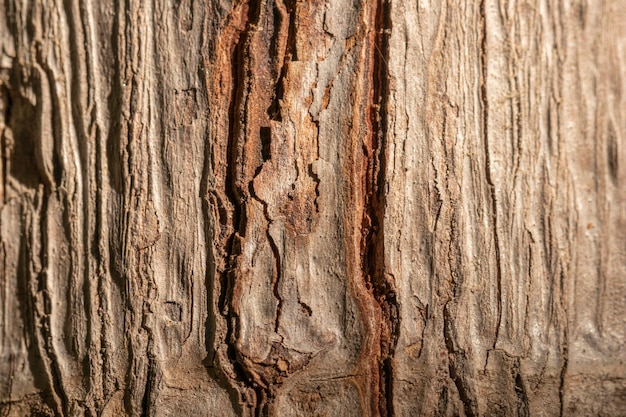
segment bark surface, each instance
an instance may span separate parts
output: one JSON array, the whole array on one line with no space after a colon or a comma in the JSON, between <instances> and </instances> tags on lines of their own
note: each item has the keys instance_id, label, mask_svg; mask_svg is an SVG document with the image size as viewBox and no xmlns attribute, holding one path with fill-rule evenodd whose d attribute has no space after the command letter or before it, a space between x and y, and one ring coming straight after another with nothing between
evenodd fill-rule
<instances>
[{"instance_id":1,"label":"bark surface","mask_svg":"<svg viewBox=\"0 0 626 417\"><path fill-rule=\"evenodd\" d=\"M0 7L0 416L503 416L624 415L626 409L626 1L502 1L310 0L115 0L111 1L5 0Z\"/></svg>"}]
</instances>

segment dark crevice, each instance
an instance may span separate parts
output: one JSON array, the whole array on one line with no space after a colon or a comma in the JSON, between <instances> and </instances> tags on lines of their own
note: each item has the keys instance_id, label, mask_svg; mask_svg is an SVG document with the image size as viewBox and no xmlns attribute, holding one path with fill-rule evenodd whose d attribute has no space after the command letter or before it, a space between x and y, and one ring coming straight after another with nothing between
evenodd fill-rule
<instances>
[{"instance_id":1,"label":"dark crevice","mask_svg":"<svg viewBox=\"0 0 626 417\"><path fill-rule=\"evenodd\" d=\"M142 400L142 408L141 417L150 417L154 415L153 411L155 407L156 394L155 394L157 387L157 376L158 372L157 369L156 358L152 352L150 352L151 348L149 348L148 355L148 367L146 379L146 384L144 394ZM152 341L148 344L152 346Z\"/></svg>"},{"instance_id":2,"label":"dark crevice","mask_svg":"<svg viewBox=\"0 0 626 417\"><path fill-rule=\"evenodd\" d=\"M448 360L449 374L456 387L463 405L466 416L471 417L478 417L478 410L477 399L470 374L471 370L471 366L468 362L465 352L458 347L456 331L454 327L453 319L449 309L449 305L447 302L443 310L443 326L445 343L448 353Z\"/></svg>"},{"instance_id":3,"label":"dark crevice","mask_svg":"<svg viewBox=\"0 0 626 417\"><path fill-rule=\"evenodd\" d=\"M3 151L8 161L3 164L6 175L4 181L10 176L29 188L35 190L43 183L45 192L49 192L53 185L53 181L47 173L41 153L41 146L37 142L37 137L41 138L42 104L40 99L34 103L21 93L22 85L29 84L38 99L42 96L42 84L40 74L30 74L27 80L23 74L25 70L15 60L10 72L9 84L5 87L7 101L10 106L7 110L7 115L5 120L6 128L12 133L12 141L4 133L2 139L4 144Z\"/></svg>"},{"instance_id":4,"label":"dark crevice","mask_svg":"<svg viewBox=\"0 0 626 417\"><path fill-rule=\"evenodd\" d=\"M265 390L254 381L254 376L250 374L248 369L241 358L238 351L234 346L236 340L231 340L227 349L227 356L233 367L233 370L236 376L236 380L245 385L241 388L240 395L240 402L244 404L253 410L255 417L260 417L264 416L261 412L265 403ZM241 409L241 404L237 405Z\"/></svg>"},{"instance_id":5,"label":"dark crevice","mask_svg":"<svg viewBox=\"0 0 626 417\"><path fill-rule=\"evenodd\" d=\"M393 360L399 332L399 306L397 301L393 276L386 271L384 248L384 223L386 199L386 185L385 181L386 161L387 117L389 93L389 77L386 63L389 56L388 34L391 30L390 6L387 0L382 0L377 3L374 12L375 34L372 57L372 80L373 100L370 105L369 112L371 130L370 135L371 149L363 148L367 159L363 225L362 266L367 284L380 308L383 320L380 339L379 366L379 386L378 412L381 416L390 417L395 415L393 404Z\"/></svg>"},{"instance_id":6,"label":"dark crevice","mask_svg":"<svg viewBox=\"0 0 626 417\"><path fill-rule=\"evenodd\" d=\"M446 410L447 412L448 402L449 402L448 395L448 390L446 386L443 386L441 391L439 397L437 408L435 411L435 417L446 417L447 415Z\"/></svg>"},{"instance_id":7,"label":"dark crevice","mask_svg":"<svg viewBox=\"0 0 626 417\"><path fill-rule=\"evenodd\" d=\"M321 180L317 174L314 170L312 164L309 164L307 168L307 172L309 176L315 184L315 197L314 202L315 208L315 212L318 216L320 212L319 203L319 199L320 195L319 188ZM319 126L316 121L316 140L319 140Z\"/></svg>"},{"instance_id":8,"label":"dark crevice","mask_svg":"<svg viewBox=\"0 0 626 417\"><path fill-rule=\"evenodd\" d=\"M225 274L216 273L215 267L216 261L215 246L210 243L217 235L215 222L211 214L211 208L219 204L214 204L207 198L202 198L202 204L204 219L205 240L208 248L207 252L205 286L207 293L207 316L205 322L205 342L208 355L204 363L210 376L229 394L231 402L235 408L239 403L239 399L237 394L227 382L226 374L217 365L216 339L218 335L217 332L217 317L220 311L224 311L224 301L220 298L226 294L219 294L218 305L218 311L213 307L215 302L215 282L218 275L220 280L220 288L224 288L225 282L222 278ZM205 165L203 175L201 182L201 189L204 196L209 195L208 187L208 182L210 166L209 159L210 149L207 145L205 152ZM210 196L216 196L212 192Z\"/></svg>"},{"instance_id":9,"label":"dark crevice","mask_svg":"<svg viewBox=\"0 0 626 417\"><path fill-rule=\"evenodd\" d=\"M298 60L296 44L296 10L296 0L285 0L286 16L278 10L275 14L275 28L281 28L284 24L283 19L288 18L289 20L288 24L286 45L283 58L282 67L278 69L278 78L275 85L275 93L268 108L267 113L270 119L276 121L282 121L281 108L281 102L284 96L285 86L284 84L289 62ZM282 52L277 49L278 45L277 38L274 36L274 41L270 50L273 56L278 57Z\"/></svg>"},{"instance_id":10,"label":"dark crevice","mask_svg":"<svg viewBox=\"0 0 626 417\"><path fill-rule=\"evenodd\" d=\"M307 316L311 317L312 315L312 311L311 307L307 304L298 299L298 303L299 305L306 314Z\"/></svg>"},{"instance_id":11,"label":"dark crevice","mask_svg":"<svg viewBox=\"0 0 626 417\"><path fill-rule=\"evenodd\" d=\"M395 415L393 404L394 398L394 393L393 389L394 383L393 379L394 371L393 352L389 352L388 356L383 359L381 370L381 378L384 384L384 392L379 395L386 397L384 407L386 416L391 417ZM395 350L395 340L393 347Z\"/></svg>"},{"instance_id":12,"label":"dark crevice","mask_svg":"<svg viewBox=\"0 0 626 417\"><path fill-rule=\"evenodd\" d=\"M7 190L8 168L8 146L6 134L3 130L0 134L0 156L2 163L2 195L3 199L2 203L6 203L7 199L6 194ZM9 128L13 102L9 89L4 84L0 83L0 97L4 102L2 107L3 115L3 122L5 126L5 129Z\"/></svg>"},{"instance_id":13,"label":"dark crevice","mask_svg":"<svg viewBox=\"0 0 626 417\"><path fill-rule=\"evenodd\" d=\"M519 372L519 363L516 367L517 371L515 378L515 393L517 397L517 413L518 417L530 417L529 404L526 388L520 373Z\"/></svg>"},{"instance_id":14,"label":"dark crevice","mask_svg":"<svg viewBox=\"0 0 626 417\"><path fill-rule=\"evenodd\" d=\"M562 352L562 357L563 355L562 362L561 371L559 377L559 390L560 412L560 416L563 417L565 414L565 385L568 366L568 349L566 345Z\"/></svg>"},{"instance_id":15,"label":"dark crevice","mask_svg":"<svg viewBox=\"0 0 626 417\"><path fill-rule=\"evenodd\" d=\"M113 66L113 72L110 84L111 89L107 102L107 110L110 116L111 123L110 123L108 136L106 140L106 151L109 180L109 184L117 194L121 195L123 192L123 171L121 166L122 122L124 120L122 107L124 94L122 88L122 71L123 59L125 55L121 49L123 45L120 45L120 34L124 26L120 20L120 13L116 12L113 17L111 43L111 53L114 59ZM122 0L114 0L114 4L111 10L120 10Z\"/></svg>"},{"instance_id":16,"label":"dark crevice","mask_svg":"<svg viewBox=\"0 0 626 417\"><path fill-rule=\"evenodd\" d=\"M283 306L284 301L281 295L279 286L282 278L280 253L277 245L270 233L268 225L268 229L266 233L266 236L270 245L275 261L275 276L273 280L272 287L273 294L276 299L278 304L277 307L274 331L278 333ZM264 209L267 214L267 204L264 204Z\"/></svg>"},{"instance_id":17,"label":"dark crevice","mask_svg":"<svg viewBox=\"0 0 626 417\"><path fill-rule=\"evenodd\" d=\"M569 353L569 336L567 318L563 324L564 328L562 331L561 351L562 361L561 369L559 377L559 390L560 412L561 417L565 416L565 385L568 371ZM561 268L560 275L560 285L561 301L565 304L563 299L565 275L564 271ZM567 311L566 307L563 308Z\"/></svg>"},{"instance_id":18,"label":"dark crevice","mask_svg":"<svg viewBox=\"0 0 626 417\"><path fill-rule=\"evenodd\" d=\"M242 185L244 160L243 149L245 145L245 133L244 129L247 123L247 113L244 108L246 104L250 86L249 79L249 52L252 34L256 29L260 15L260 2L252 2L249 6L246 25L239 38L231 56L231 75L233 86L229 109L229 128L227 148L227 155L228 163L227 174L225 179L226 185L225 193L232 203L234 208L233 219L234 230L245 237L245 213L242 209L247 198L247 189Z\"/></svg>"},{"instance_id":19,"label":"dark crevice","mask_svg":"<svg viewBox=\"0 0 626 417\"><path fill-rule=\"evenodd\" d=\"M546 125L545 123L546 131L546 140L547 148L550 153L552 152L552 127L551 104L549 100L548 105L546 111Z\"/></svg>"},{"instance_id":20,"label":"dark crevice","mask_svg":"<svg viewBox=\"0 0 626 417\"><path fill-rule=\"evenodd\" d=\"M269 160L271 157L271 127L260 127L260 132L261 147L262 159L264 162ZM261 165L254 176L260 172Z\"/></svg>"},{"instance_id":21,"label":"dark crevice","mask_svg":"<svg viewBox=\"0 0 626 417\"><path fill-rule=\"evenodd\" d=\"M249 52L251 39L260 19L262 2L249 2L248 7L245 28L241 33L231 55L231 74L233 86L231 93L228 115L229 119L229 127L227 147L227 169L224 191L233 208L232 219L233 233L226 240L227 268L221 275L219 301L221 313L225 316L227 326L225 340L227 345L226 358L232 367L233 375L222 369L222 373L230 382L231 387L238 391L235 407L243 415L246 408L253 409L255 416L262 416L265 411L266 396L263 388L258 385L235 347L238 329L238 319L231 307L236 277L236 259L241 253L241 238L245 236L246 226L245 205L252 189L243 185L243 171L244 161L243 152L245 137L243 130L247 123L247 113L244 109L249 91ZM261 131L261 140L267 136L268 131ZM265 157L268 151L263 148L260 156Z\"/></svg>"},{"instance_id":22,"label":"dark crevice","mask_svg":"<svg viewBox=\"0 0 626 417\"><path fill-rule=\"evenodd\" d=\"M289 16L289 22L287 42L286 49L286 59L287 57L292 61L298 61L297 47L296 40L297 40L296 35L297 26L296 21L296 14L297 0L285 0L285 4L287 8L287 12Z\"/></svg>"},{"instance_id":23,"label":"dark crevice","mask_svg":"<svg viewBox=\"0 0 626 417\"><path fill-rule=\"evenodd\" d=\"M609 175L614 184L617 184L618 179L619 167L618 160L619 162L618 141L617 137L613 123L610 120L607 127L607 153L608 167Z\"/></svg>"}]
</instances>

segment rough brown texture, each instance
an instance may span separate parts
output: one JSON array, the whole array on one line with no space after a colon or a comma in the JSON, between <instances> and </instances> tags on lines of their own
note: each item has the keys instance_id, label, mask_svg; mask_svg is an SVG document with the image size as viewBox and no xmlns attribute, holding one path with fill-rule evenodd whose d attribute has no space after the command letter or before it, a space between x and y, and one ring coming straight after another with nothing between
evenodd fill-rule
<instances>
[{"instance_id":1,"label":"rough brown texture","mask_svg":"<svg viewBox=\"0 0 626 417\"><path fill-rule=\"evenodd\" d=\"M105 1L5 0L0 7L0 416L133 416L620 416L626 411L626 1L469 1L125 0Z\"/></svg>"}]
</instances>

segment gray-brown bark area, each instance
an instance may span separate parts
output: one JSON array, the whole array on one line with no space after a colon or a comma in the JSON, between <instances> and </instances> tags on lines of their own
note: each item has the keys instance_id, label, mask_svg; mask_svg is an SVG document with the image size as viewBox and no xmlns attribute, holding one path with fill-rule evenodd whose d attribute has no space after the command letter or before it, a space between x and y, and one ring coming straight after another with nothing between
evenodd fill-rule
<instances>
[{"instance_id":1,"label":"gray-brown bark area","mask_svg":"<svg viewBox=\"0 0 626 417\"><path fill-rule=\"evenodd\" d=\"M625 415L626 411L626 3L622 0L575 1L227 0L120 0L106 1L5 0L0 7L0 416L499 416Z\"/></svg>"}]
</instances>

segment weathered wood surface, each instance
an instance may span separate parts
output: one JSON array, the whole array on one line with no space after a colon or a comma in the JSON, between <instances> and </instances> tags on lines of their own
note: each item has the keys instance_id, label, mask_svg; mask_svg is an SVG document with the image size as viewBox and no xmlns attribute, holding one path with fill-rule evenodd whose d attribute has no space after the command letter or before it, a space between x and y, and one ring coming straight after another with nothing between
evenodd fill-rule
<instances>
[{"instance_id":1,"label":"weathered wood surface","mask_svg":"<svg viewBox=\"0 0 626 417\"><path fill-rule=\"evenodd\" d=\"M0 4L0 415L227 416L488 416L624 415L626 407L626 7L625 1L324 1L262 0L102 1L8 0Z\"/></svg>"}]
</instances>

